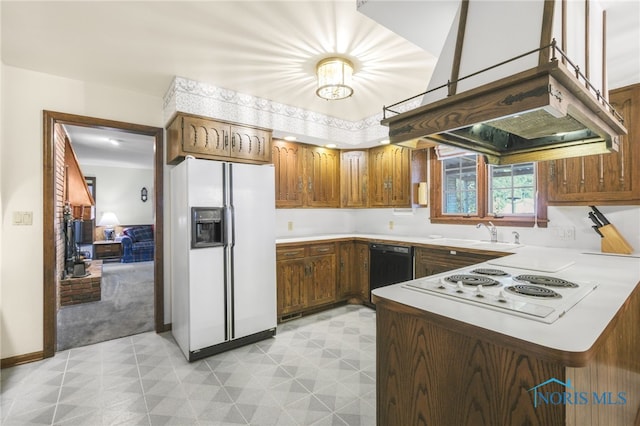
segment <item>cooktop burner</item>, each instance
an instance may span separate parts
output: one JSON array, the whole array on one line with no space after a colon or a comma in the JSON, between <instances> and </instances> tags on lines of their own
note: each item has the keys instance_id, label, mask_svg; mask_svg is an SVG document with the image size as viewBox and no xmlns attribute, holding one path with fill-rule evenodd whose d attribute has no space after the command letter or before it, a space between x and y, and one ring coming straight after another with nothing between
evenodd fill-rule
<instances>
[{"instance_id":1,"label":"cooktop burner","mask_svg":"<svg viewBox=\"0 0 640 426\"><path fill-rule=\"evenodd\" d=\"M547 298L561 298L562 296L558 293L548 288L532 285L520 284L504 287L505 290L515 294L534 297Z\"/></svg>"},{"instance_id":2,"label":"cooktop burner","mask_svg":"<svg viewBox=\"0 0 640 426\"><path fill-rule=\"evenodd\" d=\"M482 275L497 276L508 276L509 274L503 270L487 268L480 268L470 271L473 273Z\"/></svg>"},{"instance_id":3,"label":"cooktop burner","mask_svg":"<svg viewBox=\"0 0 640 426\"><path fill-rule=\"evenodd\" d=\"M552 287L556 287L575 288L580 287L576 284L559 278L547 276L539 275L526 275L519 275L513 278L514 282L515 281L521 282L529 284L547 286Z\"/></svg>"},{"instance_id":4,"label":"cooktop burner","mask_svg":"<svg viewBox=\"0 0 640 426\"><path fill-rule=\"evenodd\" d=\"M445 280L452 283L456 283L461 282L465 285L477 286L481 285L484 287L495 286L500 284L499 282L491 278L483 276L475 275L461 274L457 274L446 277Z\"/></svg>"}]
</instances>

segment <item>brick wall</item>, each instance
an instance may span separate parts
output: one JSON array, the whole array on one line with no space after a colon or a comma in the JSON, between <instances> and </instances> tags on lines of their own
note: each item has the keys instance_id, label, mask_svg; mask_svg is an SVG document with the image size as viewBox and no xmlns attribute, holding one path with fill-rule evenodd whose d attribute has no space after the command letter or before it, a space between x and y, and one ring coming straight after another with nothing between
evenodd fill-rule
<instances>
[{"instance_id":1,"label":"brick wall","mask_svg":"<svg viewBox=\"0 0 640 426\"><path fill-rule=\"evenodd\" d=\"M56 124L54 129L55 157L55 216L54 220L56 251L56 261L55 270L57 295L57 306L60 307L60 281L64 273L65 253L65 246L63 230L64 185L64 166L65 144L66 133L61 124Z\"/></svg>"},{"instance_id":2,"label":"brick wall","mask_svg":"<svg viewBox=\"0 0 640 426\"><path fill-rule=\"evenodd\" d=\"M69 278L60 280L59 289L59 294L60 306L65 306L77 304L97 301L101 300L101 283L102 261L98 260L92 260L89 269L90 275L82 278Z\"/></svg>"}]
</instances>

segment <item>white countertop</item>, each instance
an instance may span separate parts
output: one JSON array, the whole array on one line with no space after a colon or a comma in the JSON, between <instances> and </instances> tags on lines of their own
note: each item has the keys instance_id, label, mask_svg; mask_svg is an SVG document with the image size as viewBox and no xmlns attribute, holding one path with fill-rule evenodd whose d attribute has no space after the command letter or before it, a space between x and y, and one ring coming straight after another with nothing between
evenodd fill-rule
<instances>
[{"instance_id":1,"label":"white countertop","mask_svg":"<svg viewBox=\"0 0 640 426\"><path fill-rule=\"evenodd\" d=\"M382 240L398 242L402 242L410 244L424 244L446 246L453 246L463 248L469 248L481 250L497 251L512 252L524 246L505 242L492 243L486 240L461 239L455 238L440 238L418 237L381 234L324 234L310 236L287 238L280 238L276 239L276 244L297 243L338 239L359 238L374 240Z\"/></svg>"},{"instance_id":2,"label":"white countertop","mask_svg":"<svg viewBox=\"0 0 640 426\"><path fill-rule=\"evenodd\" d=\"M547 324L460 302L403 288L401 283L372 291L375 295L426 311L555 350L582 353L590 349L640 281L640 259L636 257L587 254L580 250L525 246L518 249L516 254L501 259L519 261L534 258L537 265L546 262L565 262L571 265L551 275L575 282L599 284L597 288L583 299L558 320L551 324ZM423 279L445 276L452 272L447 272ZM489 261L481 264L491 268Z\"/></svg>"},{"instance_id":3,"label":"white countertop","mask_svg":"<svg viewBox=\"0 0 640 426\"><path fill-rule=\"evenodd\" d=\"M640 257L636 252L631 256L596 253L588 250L505 244L492 245L488 242L481 244L476 240L414 237L379 234L328 234L313 236L276 239L278 244L349 238L362 238L376 240L385 240L418 244L425 244L510 252L515 253L499 259L519 266L530 264L533 270L559 270L551 275L571 281L597 284L599 286L554 323L548 324L408 289L403 287L402 283L373 290L374 295L429 312L559 351L580 353L588 351L594 344L640 281ZM449 272L421 279L431 279L452 274ZM487 267L493 267L489 261L481 264Z\"/></svg>"}]
</instances>

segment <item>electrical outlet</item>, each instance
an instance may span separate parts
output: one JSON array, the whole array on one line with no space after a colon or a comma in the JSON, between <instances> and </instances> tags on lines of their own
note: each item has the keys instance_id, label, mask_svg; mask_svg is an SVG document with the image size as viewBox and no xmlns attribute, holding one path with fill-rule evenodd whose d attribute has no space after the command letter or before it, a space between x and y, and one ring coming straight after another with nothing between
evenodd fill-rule
<instances>
[{"instance_id":1,"label":"electrical outlet","mask_svg":"<svg viewBox=\"0 0 640 426\"><path fill-rule=\"evenodd\" d=\"M392 230L393 230L394 226L394 221L389 221L389 229Z\"/></svg>"},{"instance_id":2,"label":"electrical outlet","mask_svg":"<svg viewBox=\"0 0 640 426\"><path fill-rule=\"evenodd\" d=\"M292 231L293 229L293 222L291 221L289 221L287 225L288 231Z\"/></svg>"},{"instance_id":3,"label":"electrical outlet","mask_svg":"<svg viewBox=\"0 0 640 426\"><path fill-rule=\"evenodd\" d=\"M551 227L552 234L555 239L560 240L575 240L575 228L571 226L557 226L555 227Z\"/></svg>"}]
</instances>

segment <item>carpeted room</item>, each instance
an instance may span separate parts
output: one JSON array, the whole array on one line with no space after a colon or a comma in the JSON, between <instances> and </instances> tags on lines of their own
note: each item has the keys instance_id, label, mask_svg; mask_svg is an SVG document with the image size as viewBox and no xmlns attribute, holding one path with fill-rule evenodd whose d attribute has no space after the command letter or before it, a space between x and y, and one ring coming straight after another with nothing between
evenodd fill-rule
<instances>
[{"instance_id":1,"label":"carpeted room","mask_svg":"<svg viewBox=\"0 0 640 426\"><path fill-rule=\"evenodd\" d=\"M129 263L103 263L101 286L102 296L100 301L61 307L58 313L57 322L57 347L58 351L154 330L154 308L153 304L154 280L154 261Z\"/></svg>"}]
</instances>

